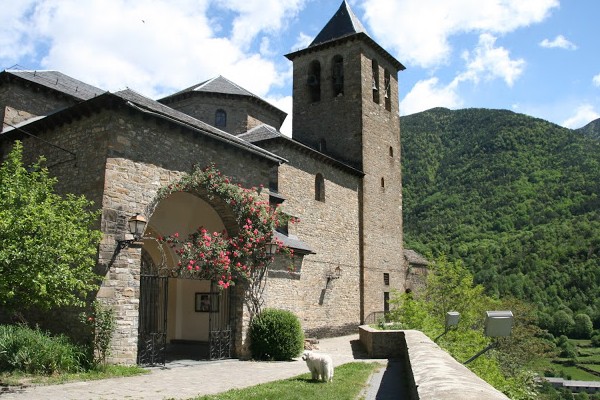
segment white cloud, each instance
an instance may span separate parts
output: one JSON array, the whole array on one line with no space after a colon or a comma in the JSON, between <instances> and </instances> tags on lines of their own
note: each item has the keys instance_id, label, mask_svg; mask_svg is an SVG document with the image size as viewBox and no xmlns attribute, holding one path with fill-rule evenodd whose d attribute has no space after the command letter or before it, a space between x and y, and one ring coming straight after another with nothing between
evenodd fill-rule
<instances>
[{"instance_id":1,"label":"white cloud","mask_svg":"<svg viewBox=\"0 0 600 400\"><path fill-rule=\"evenodd\" d=\"M369 30L383 47L395 51L404 62L423 67L431 67L444 63L452 52L449 37L463 33L490 33L503 34L544 20L549 14L551 10L559 6L559 0L485 0L458 0L450 1L428 0L409 1L387 0L366 0L363 5L365 12L365 22L369 25Z\"/></svg>"},{"instance_id":2,"label":"white cloud","mask_svg":"<svg viewBox=\"0 0 600 400\"><path fill-rule=\"evenodd\" d=\"M596 75L595 75L592 80L594 85L600 87L600 73Z\"/></svg>"},{"instance_id":3,"label":"white cloud","mask_svg":"<svg viewBox=\"0 0 600 400\"><path fill-rule=\"evenodd\" d=\"M24 55L33 54L43 44L40 64L45 68L59 70L78 79L111 91L129 87L149 97L159 97L221 74L260 96L265 95L272 86L280 84L282 76L273 60L269 59L269 39L263 33L274 35L277 29L284 29L283 22L295 16L305 0L269 0L268 7L260 0L160 0L149 2L134 2L127 0L93 0L82 2L74 0L39 0L34 3L21 1L10 7L10 19L5 12L0 14L0 60L5 65L12 65ZM226 7L230 12L221 12L228 20L221 25L208 17L214 5L219 8ZM248 51L248 43L259 37L260 48L266 53L253 53ZM230 21L231 31L223 28Z\"/></svg>"},{"instance_id":4,"label":"white cloud","mask_svg":"<svg viewBox=\"0 0 600 400\"><path fill-rule=\"evenodd\" d=\"M29 22L34 6L34 0L22 0L24 1L11 2L11 4L3 4L0 14L0 65L11 66L20 58L26 56L31 56L36 52L32 43L29 39L31 26Z\"/></svg>"},{"instance_id":5,"label":"white cloud","mask_svg":"<svg viewBox=\"0 0 600 400\"><path fill-rule=\"evenodd\" d=\"M271 32L280 30L286 20L295 17L300 10L304 5L305 0L215 0L219 7L235 12L238 15L234 18L233 27L232 41L237 44L243 47L247 47L250 43L260 32L264 31Z\"/></svg>"},{"instance_id":6,"label":"white cloud","mask_svg":"<svg viewBox=\"0 0 600 400\"><path fill-rule=\"evenodd\" d=\"M457 83L456 79L446 86L440 85L437 77L433 77L428 79L417 82L406 96L400 101L400 111L401 115L407 115L426 110L435 107L458 108L462 107L463 103L457 93Z\"/></svg>"},{"instance_id":7,"label":"white cloud","mask_svg":"<svg viewBox=\"0 0 600 400\"><path fill-rule=\"evenodd\" d=\"M569 50L576 50L577 46L571 42L562 35L558 35L554 40L550 40L546 38L539 43L540 46L546 48L559 48Z\"/></svg>"},{"instance_id":8,"label":"white cloud","mask_svg":"<svg viewBox=\"0 0 600 400\"><path fill-rule=\"evenodd\" d=\"M514 82L523 72L525 65L525 61L521 59L514 60L510 58L509 51L502 47L495 47L496 38L489 34L481 34L477 45L473 53L467 52L463 53L463 58L466 62L467 70L459 75L456 79L460 81L466 80L478 83L481 78L488 80L498 78L503 79L507 85L512 86Z\"/></svg>"},{"instance_id":9,"label":"white cloud","mask_svg":"<svg viewBox=\"0 0 600 400\"><path fill-rule=\"evenodd\" d=\"M589 104L583 104L578 107L575 111L574 115L562 122L561 125L568 128L575 129L584 126L590 122L596 119L600 118L600 114L595 110L593 105Z\"/></svg>"}]
</instances>

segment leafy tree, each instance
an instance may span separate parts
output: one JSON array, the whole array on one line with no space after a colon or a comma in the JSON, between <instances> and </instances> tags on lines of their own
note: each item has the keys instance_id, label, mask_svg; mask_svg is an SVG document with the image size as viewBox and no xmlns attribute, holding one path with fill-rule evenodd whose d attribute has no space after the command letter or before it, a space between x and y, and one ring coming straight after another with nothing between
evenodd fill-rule
<instances>
[{"instance_id":1,"label":"leafy tree","mask_svg":"<svg viewBox=\"0 0 600 400\"><path fill-rule=\"evenodd\" d=\"M553 315L553 331L555 335L567 335L571 332L574 327L575 323L571 315L564 310L557 310Z\"/></svg>"},{"instance_id":2,"label":"leafy tree","mask_svg":"<svg viewBox=\"0 0 600 400\"><path fill-rule=\"evenodd\" d=\"M401 324L405 329L418 329L433 339L459 361L465 361L491 343L491 339L483 335L483 317L485 309L511 309L515 315L515 324L512 335L508 338L498 340L498 350L492 351L468 364L473 371L485 380L514 399L535 399L533 375L525 368L528 362L544 355L551 347L547 340L540 339L542 332L536 325L537 308L518 299L512 298L501 301L490 298L483 293L483 287L473 283L473 277L460 260L450 261L443 257L433 263L424 294L416 295L395 293L390 300L392 307L390 319ZM459 311L461 315L458 327L445 331L445 316L447 311Z\"/></svg>"},{"instance_id":3,"label":"leafy tree","mask_svg":"<svg viewBox=\"0 0 600 400\"><path fill-rule=\"evenodd\" d=\"M583 339L590 339L593 331L593 324L590 318L587 314L581 313L574 316L574 326L572 330L573 337Z\"/></svg>"},{"instance_id":4,"label":"leafy tree","mask_svg":"<svg viewBox=\"0 0 600 400\"><path fill-rule=\"evenodd\" d=\"M55 179L50 177L47 169L43 167L43 158L28 168L24 167L22 159L23 149L21 143L16 142L11 152L0 167L0 307L12 311L30 307L46 310L56 307L82 304L86 295L97 287L98 276L93 272L98 243L101 235L99 231L90 229L99 214L89 210L91 203L83 197L69 195L62 197L54 192Z\"/></svg>"}]
</instances>

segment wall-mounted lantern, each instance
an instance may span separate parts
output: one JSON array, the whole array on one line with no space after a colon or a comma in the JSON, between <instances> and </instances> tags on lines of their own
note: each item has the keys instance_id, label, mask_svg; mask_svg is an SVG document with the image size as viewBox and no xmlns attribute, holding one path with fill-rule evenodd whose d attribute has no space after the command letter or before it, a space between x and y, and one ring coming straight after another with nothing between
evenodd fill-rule
<instances>
[{"instance_id":1,"label":"wall-mounted lantern","mask_svg":"<svg viewBox=\"0 0 600 400\"><path fill-rule=\"evenodd\" d=\"M129 232L133 237L132 239L118 240L119 249L123 249L128 247L132 244L139 241L142 238L147 222L146 218L138 213L137 213L128 220L128 226Z\"/></svg>"}]
</instances>

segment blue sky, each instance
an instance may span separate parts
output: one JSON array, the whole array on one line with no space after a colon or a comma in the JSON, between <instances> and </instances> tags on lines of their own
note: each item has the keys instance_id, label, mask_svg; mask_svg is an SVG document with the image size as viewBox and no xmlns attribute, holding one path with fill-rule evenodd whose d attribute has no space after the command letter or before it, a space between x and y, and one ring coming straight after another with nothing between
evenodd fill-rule
<instances>
[{"instance_id":1,"label":"blue sky","mask_svg":"<svg viewBox=\"0 0 600 400\"><path fill-rule=\"evenodd\" d=\"M338 8L341 0L45 0L0 0L0 68L45 69L57 70L104 89L114 91L128 87L152 98L158 98L219 75L224 76L290 113L282 130L288 134L291 124L291 63L283 55L307 46ZM347 0L372 37L407 67L400 75L400 114L405 115L440 106L453 109L475 107L508 109L545 119L570 128L579 128L600 116L600 25L596 23L600 10L599 0Z\"/></svg>"}]
</instances>

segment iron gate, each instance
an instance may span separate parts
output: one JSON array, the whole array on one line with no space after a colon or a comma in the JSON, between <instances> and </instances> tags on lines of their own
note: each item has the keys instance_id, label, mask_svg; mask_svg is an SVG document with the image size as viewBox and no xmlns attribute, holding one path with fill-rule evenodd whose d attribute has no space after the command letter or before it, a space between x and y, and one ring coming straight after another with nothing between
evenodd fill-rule
<instances>
[{"instance_id":1,"label":"iron gate","mask_svg":"<svg viewBox=\"0 0 600 400\"><path fill-rule=\"evenodd\" d=\"M150 365L165 364L166 358L167 309L168 289L168 277L164 276L159 276L159 272L148 253L143 250L142 259L140 281L139 328L137 361L139 365Z\"/></svg>"},{"instance_id":2,"label":"iron gate","mask_svg":"<svg viewBox=\"0 0 600 400\"><path fill-rule=\"evenodd\" d=\"M230 293L229 289L220 289L214 281L211 283L210 300L209 333L209 356L211 360L231 358L231 350L233 337L231 319L231 312L232 303L230 297Z\"/></svg>"}]
</instances>

